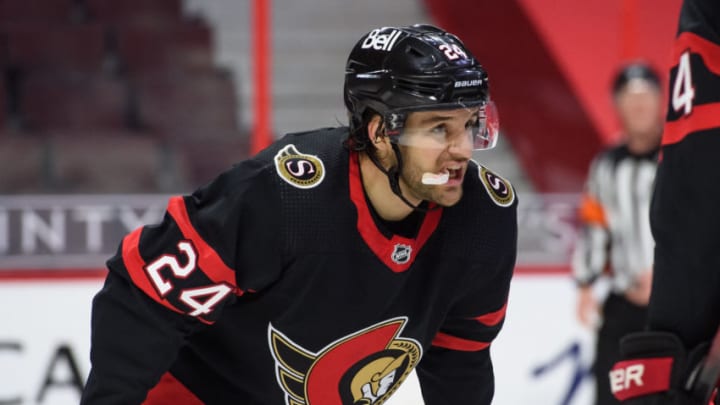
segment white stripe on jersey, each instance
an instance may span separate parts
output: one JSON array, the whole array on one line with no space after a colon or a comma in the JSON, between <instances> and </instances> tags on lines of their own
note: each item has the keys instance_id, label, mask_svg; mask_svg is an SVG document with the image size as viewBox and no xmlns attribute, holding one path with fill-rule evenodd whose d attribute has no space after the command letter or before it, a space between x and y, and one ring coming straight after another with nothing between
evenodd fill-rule
<instances>
[{"instance_id":1,"label":"white stripe on jersey","mask_svg":"<svg viewBox=\"0 0 720 405\"><path fill-rule=\"evenodd\" d=\"M598 277L608 263L611 269L613 290L621 293L633 284L639 274L650 269L652 265L654 244L649 223L649 208L657 164L653 157L641 158L629 155L625 149L618 148L597 156L591 167L585 191L602 205L607 223L607 229L597 225L584 225L580 232L573 257L572 265L575 278L583 283Z\"/></svg>"}]
</instances>

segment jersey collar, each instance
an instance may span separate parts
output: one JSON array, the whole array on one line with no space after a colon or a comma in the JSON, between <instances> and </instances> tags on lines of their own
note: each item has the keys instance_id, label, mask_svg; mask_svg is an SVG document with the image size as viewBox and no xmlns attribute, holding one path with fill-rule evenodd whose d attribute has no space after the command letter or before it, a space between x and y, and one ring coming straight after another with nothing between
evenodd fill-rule
<instances>
[{"instance_id":1,"label":"jersey collar","mask_svg":"<svg viewBox=\"0 0 720 405\"><path fill-rule=\"evenodd\" d=\"M365 199L359 166L358 152L352 152L349 161L349 179L350 197L358 212L357 227L362 238L378 259L394 272L404 272L411 266L420 250L438 226L442 213L442 208L432 209L427 212L415 238L408 238L398 235L393 235L389 238L382 233L375 222Z\"/></svg>"}]
</instances>

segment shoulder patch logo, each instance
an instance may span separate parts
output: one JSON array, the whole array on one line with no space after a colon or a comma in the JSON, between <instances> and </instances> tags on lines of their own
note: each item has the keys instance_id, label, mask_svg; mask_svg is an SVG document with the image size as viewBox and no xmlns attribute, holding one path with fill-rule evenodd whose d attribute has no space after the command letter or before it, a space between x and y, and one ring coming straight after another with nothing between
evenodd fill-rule
<instances>
[{"instance_id":1,"label":"shoulder patch logo","mask_svg":"<svg viewBox=\"0 0 720 405\"><path fill-rule=\"evenodd\" d=\"M284 181L293 186L298 188L305 189L312 188L320 184L324 178L325 172L324 164L317 156L300 153L293 144L286 146L277 153L274 158L277 173Z\"/></svg>"},{"instance_id":2,"label":"shoulder patch logo","mask_svg":"<svg viewBox=\"0 0 720 405\"><path fill-rule=\"evenodd\" d=\"M334 341L316 353L303 348L270 324L268 328L268 336L271 353L275 360L277 381L285 395L285 405L340 404L367 405L379 405L385 402L397 389L418 363L422 355L422 347L416 340L400 336L408 319L404 316L384 321Z\"/></svg>"},{"instance_id":3,"label":"shoulder patch logo","mask_svg":"<svg viewBox=\"0 0 720 405\"><path fill-rule=\"evenodd\" d=\"M508 181L497 175L491 172L481 165L478 164L479 176L488 194L497 205L504 207L511 205L514 201L515 197L514 191Z\"/></svg>"}]
</instances>

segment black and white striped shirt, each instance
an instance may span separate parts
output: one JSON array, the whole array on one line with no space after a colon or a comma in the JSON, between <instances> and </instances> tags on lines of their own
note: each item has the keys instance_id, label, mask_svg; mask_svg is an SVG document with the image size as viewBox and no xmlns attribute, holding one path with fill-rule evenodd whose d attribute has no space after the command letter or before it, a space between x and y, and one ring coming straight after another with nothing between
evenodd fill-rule
<instances>
[{"instance_id":1,"label":"black and white striped shirt","mask_svg":"<svg viewBox=\"0 0 720 405\"><path fill-rule=\"evenodd\" d=\"M610 276L613 292L622 293L633 285L637 276L652 267L654 243L649 222L649 209L657 165L657 151L644 155L633 155L624 144L610 149L598 155L591 165L585 191L580 207L580 218L581 226L572 261L573 275L580 285L590 284L605 271Z\"/></svg>"}]
</instances>

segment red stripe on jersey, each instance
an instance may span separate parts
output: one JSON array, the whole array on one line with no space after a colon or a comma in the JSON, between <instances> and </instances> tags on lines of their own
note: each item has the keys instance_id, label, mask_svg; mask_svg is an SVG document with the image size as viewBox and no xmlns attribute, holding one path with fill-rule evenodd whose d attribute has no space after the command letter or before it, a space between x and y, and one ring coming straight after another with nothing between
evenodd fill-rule
<instances>
[{"instance_id":1,"label":"red stripe on jersey","mask_svg":"<svg viewBox=\"0 0 720 405\"><path fill-rule=\"evenodd\" d=\"M674 121L670 121L665 124L665 130L663 135L662 144L665 145L676 143L680 141L690 134L696 132L716 128L720 128L720 103L710 103L706 104L698 105L692 107L692 112L688 115L682 117Z\"/></svg>"},{"instance_id":2,"label":"red stripe on jersey","mask_svg":"<svg viewBox=\"0 0 720 405\"><path fill-rule=\"evenodd\" d=\"M394 272L399 273L407 270L412 264L415 258L439 224L443 208L434 209L426 213L416 239L407 238L394 234L390 240L378 229L376 225L366 201L360 174L358 154L352 152L350 162L349 175L350 197L356 208L358 213L357 228L366 244L383 263ZM393 256L399 244L410 248L408 261L399 263L393 260Z\"/></svg>"},{"instance_id":3,"label":"red stripe on jersey","mask_svg":"<svg viewBox=\"0 0 720 405\"><path fill-rule=\"evenodd\" d=\"M699 54L702 58L707 68L717 75L720 75L720 45L706 39L694 33L688 32L683 32L676 39L673 49L673 63L678 60L683 53L688 50L692 53Z\"/></svg>"},{"instance_id":4,"label":"red stripe on jersey","mask_svg":"<svg viewBox=\"0 0 720 405\"><path fill-rule=\"evenodd\" d=\"M203 402L199 399L186 387L171 374L168 372L163 375L157 385L149 391L143 405L162 405L166 404L181 405L203 405Z\"/></svg>"},{"instance_id":5,"label":"red stripe on jersey","mask_svg":"<svg viewBox=\"0 0 720 405\"><path fill-rule=\"evenodd\" d=\"M507 305L507 301L503 306L503 307L496 311L485 314L475 318L474 319L479 322L487 326L494 326L500 323L504 318L506 313Z\"/></svg>"},{"instance_id":6,"label":"red stripe on jersey","mask_svg":"<svg viewBox=\"0 0 720 405\"><path fill-rule=\"evenodd\" d=\"M198 260L199 266L208 277L213 281L217 283L224 283L232 286L235 290L235 294L242 295L243 291L236 287L235 272L225 264L218 254L197 232L190 221L185 204L184 198L178 196L170 198L168 206L168 212L172 217L180 229L184 237L190 240L198 251Z\"/></svg>"},{"instance_id":7,"label":"red stripe on jersey","mask_svg":"<svg viewBox=\"0 0 720 405\"><path fill-rule=\"evenodd\" d=\"M701 105L693 105L691 113L666 123L662 141L663 145L676 143L685 138L688 134L713 128L720 127L720 103L709 103ZM691 32L683 32L677 37L673 49L672 63L677 63L683 53L688 51L701 57L705 66L716 75L720 75L720 45Z\"/></svg>"},{"instance_id":8,"label":"red stripe on jersey","mask_svg":"<svg viewBox=\"0 0 720 405\"><path fill-rule=\"evenodd\" d=\"M140 227L126 236L123 240L122 245L122 256L124 264L134 284L147 295L159 303L176 312L184 313L178 309L162 297L153 286L148 278L145 268L146 264L139 252L139 241L143 228Z\"/></svg>"},{"instance_id":9,"label":"red stripe on jersey","mask_svg":"<svg viewBox=\"0 0 720 405\"><path fill-rule=\"evenodd\" d=\"M442 332L438 332L432 342L433 346L460 351L477 351L482 350L490 346L490 343L471 340L456 337Z\"/></svg>"}]
</instances>

